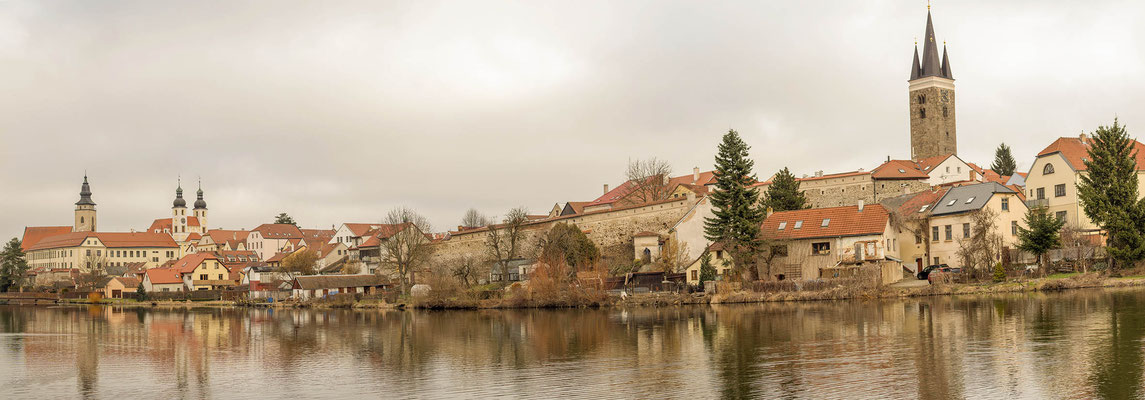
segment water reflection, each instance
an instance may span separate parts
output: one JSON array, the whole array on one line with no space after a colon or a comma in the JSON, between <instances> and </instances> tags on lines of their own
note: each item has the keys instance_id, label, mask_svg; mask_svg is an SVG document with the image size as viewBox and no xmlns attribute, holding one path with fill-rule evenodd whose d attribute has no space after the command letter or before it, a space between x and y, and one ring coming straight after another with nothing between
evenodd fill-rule
<instances>
[{"instance_id":1,"label":"water reflection","mask_svg":"<svg viewBox=\"0 0 1145 400\"><path fill-rule=\"evenodd\" d=\"M224 397L350 397L539 397L858 398L1132 398L1142 396L1142 340L1145 336L1145 312L1140 306L1145 290L1119 290L956 298L946 297L864 302L827 302L653 309L460 311L449 312L208 309L176 310L97 307L0 307L0 385L6 397L179 398Z\"/></svg>"}]
</instances>

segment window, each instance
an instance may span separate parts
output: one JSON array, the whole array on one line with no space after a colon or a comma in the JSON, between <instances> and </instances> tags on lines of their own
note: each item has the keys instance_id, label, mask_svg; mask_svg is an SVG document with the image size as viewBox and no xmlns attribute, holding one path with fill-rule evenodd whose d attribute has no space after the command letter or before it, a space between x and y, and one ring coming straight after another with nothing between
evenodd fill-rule
<instances>
[{"instance_id":1,"label":"window","mask_svg":"<svg viewBox=\"0 0 1145 400\"><path fill-rule=\"evenodd\" d=\"M1011 221L1011 231L1012 235L1018 235L1018 222L1016 221Z\"/></svg>"},{"instance_id":2,"label":"window","mask_svg":"<svg viewBox=\"0 0 1145 400\"><path fill-rule=\"evenodd\" d=\"M925 212L929 206L930 205L924 205L917 211L920 213Z\"/></svg>"},{"instance_id":3,"label":"window","mask_svg":"<svg viewBox=\"0 0 1145 400\"><path fill-rule=\"evenodd\" d=\"M957 200L958 199L951 199L947 204L948 207L953 205L956 204Z\"/></svg>"},{"instance_id":4,"label":"window","mask_svg":"<svg viewBox=\"0 0 1145 400\"><path fill-rule=\"evenodd\" d=\"M965 203L968 204L972 203L975 198L976 197L969 197L971 198L967 199Z\"/></svg>"},{"instance_id":5,"label":"window","mask_svg":"<svg viewBox=\"0 0 1145 400\"><path fill-rule=\"evenodd\" d=\"M830 219L828 218L825 219L824 218L821 224L821 227L828 227L830 222Z\"/></svg>"},{"instance_id":6,"label":"window","mask_svg":"<svg viewBox=\"0 0 1145 400\"><path fill-rule=\"evenodd\" d=\"M962 229L963 231L963 238L969 238L970 236L970 224L968 223L963 223Z\"/></svg>"},{"instance_id":7,"label":"window","mask_svg":"<svg viewBox=\"0 0 1145 400\"><path fill-rule=\"evenodd\" d=\"M819 242L817 243L812 243L812 255L826 255L830 254L830 242Z\"/></svg>"},{"instance_id":8,"label":"window","mask_svg":"<svg viewBox=\"0 0 1145 400\"><path fill-rule=\"evenodd\" d=\"M786 227L787 223L785 222L781 222L778 226L778 230L784 230Z\"/></svg>"},{"instance_id":9,"label":"window","mask_svg":"<svg viewBox=\"0 0 1145 400\"><path fill-rule=\"evenodd\" d=\"M948 111L947 106L943 106L942 109L944 119L948 117Z\"/></svg>"},{"instance_id":10,"label":"window","mask_svg":"<svg viewBox=\"0 0 1145 400\"><path fill-rule=\"evenodd\" d=\"M1037 188L1036 193L1037 193L1036 198L1036 199L1040 200L1045 199L1045 192L1044 188Z\"/></svg>"},{"instance_id":11,"label":"window","mask_svg":"<svg viewBox=\"0 0 1145 400\"><path fill-rule=\"evenodd\" d=\"M1065 184L1058 184L1054 186L1055 197L1063 197L1066 195L1066 191Z\"/></svg>"},{"instance_id":12,"label":"window","mask_svg":"<svg viewBox=\"0 0 1145 400\"><path fill-rule=\"evenodd\" d=\"M915 242L916 244L920 244L922 243L922 239L921 235L915 235Z\"/></svg>"},{"instance_id":13,"label":"window","mask_svg":"<svg viewBox=\"0 0 1145 400\"><path fill-rule=\"evenodd\" d=\"M945 225L945 240L948 241L952 240L952 225Z\"/></svg>"},{"instance_id":14,"label":"window","mask_svg":"<svg viewBox=\"0 0 1145 400\"><path fill-rule=\"evenodd\" d=\"M200 274L199 279L200 280L208 280L208 275L206 274Z\"/></svg>"},{"instance_id":15,"label":"window","mask_svg":"<svg viewBox=\"0 0 1145 400\"><path fill-rule=\"evenodd\" d=\"M920 108L919 112L921 120L926 118L926 115L925 108Z\"/></svg>"},{"instance_id":16,"label":"window","mask_svg":"<svg viewBox=\"0 0 1145 400\"><path fill-rule=\"evenodd\" d=\"M772 256L786 257L788 254L788 249L787 245L776 245L770 247L770 252Z\"/></svg>"},{"instance_id":17,"label":"window","mask_svg":"<svg viewBox=\"0 0 1145 400\"><path fill-rule=\"evenodd\" d=\"M932 241L938 241L939 239L939 227L937 226L933 226L932 229Z\"/></svg>"},{"instance_id":18,"label":"window","mask_svg":"<svg viewBox=\"0 0 1145 400\"><path fill-rule=\"evenodd\" d=\"M934 265L936 265L940 264L940 258L936 256L937 257L933 257L934 261Z\"/></svg>"},{"instance_id":19,"label":"window","mask_svg":"<svg viewBox=\"0 0 1145 400\"><path fill-rule=\"evenodd\" d=\"M926 99L924 95L919 95L918 98L918 103L920 104L924 104L926 103Z\"/></svg>"},{"instance_id":20,"label":"window","mask_svg":"<svg viewBox=\"0 0 1145 400\"><path fill-rule=\"evenodd\" d=\"M950 172L950 167L948 166L946 167L945 168L945 172L948 173Z\"/></svg>"},{"instance_id":21,"label":"window","mask_svg":"<svg viewBox=\"0 0 1145 400\"><path fill-rule=\"evenodd\" d=\"M697 270L692 270L691 273L691 280L697 280L699 279L698 275L699 271Z\"/></svg>"},{"instance_id":22,"label":"window","mask_svg":"<svg viewBox=\"0 0 1145 400\"><path fill-rule=\"evenodd\" d=\"M219 274L218 276L218 280L224 280L224 278L222 274Z\"/></svg>"},{"instance_id":23,"label":"window","mask_svg":"<svg viewBox=\"0 0 1145 400\"><path fill-rule=\"evenodd\" d=\"M1055 215L1057 219L1062 221L1066 220L1067 215L1067 211L1059 211L1055 213Z\"/></svg>"},{"instance_id":24,"label":"window","mask_svg":"<svg viewBox=\"0 0 1145 400\"><path fill-rule=\"evenodd\" d=\"M1002 198L1001 201L1001 208L1004 212L1009 210L1009 198Z\"/></svg>"},{"instance_id":25,"label":"window","mask_svg":"<svg viewBox=\"0 0 1145 400\"><path fill-rule=\"evenodd\" d=\"M796 221L794 228L795 229L800 229L802 226L803 222L801 219L800 221Z\"/></svg>"},{"instance_id":26,"label":"window","mask_svg":"<svg viewBox=\"0 0 1145 400\"><path fill-rule=\"evenodd\" d=\"M1043 168L1043 175L1047 175L1055 173L1054 172L1054 168L1052 164L1047 163Z\"/></svg>"}]
</instances>

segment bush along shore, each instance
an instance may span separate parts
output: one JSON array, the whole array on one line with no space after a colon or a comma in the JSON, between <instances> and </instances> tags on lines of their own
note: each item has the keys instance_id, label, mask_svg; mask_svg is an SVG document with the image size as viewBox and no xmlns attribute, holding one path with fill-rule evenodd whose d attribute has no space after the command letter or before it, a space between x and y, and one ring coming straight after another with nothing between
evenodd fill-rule
<instances>
[{"instance_id":1,"label":"bush along shore","mask_svg":"<svg viewBox=\"0 0 1145 400\"><path fill-rule=\"evenodd\" d=\"M957 283L902 287L895 285L857 285L852 281L833 281L829 280L779 284L763 282L738 288L728 284L716 285L715 293L692 293L658 292L619 296L597 288L557 285L540 282L529 285L512 285L506 289L444 287L415 297L401 297L388 301L382 298L344 295L306 301L281 301L272 303L260 301L152 301L75 299L60 302L66 304L93 304L128 307L187 308L214 307L252 307L342 309L419 309L436 310L459 309L570 308L629 307L657 307L685 305L844 300L866 300L949 295L981 295L1028 292L1054 292L1072 289L1095 288L1145 287L1145 275L1114 277L1102 273L1055 274L1041 278L1011 280L999 283Z\"/></svg>"}]
</instances>

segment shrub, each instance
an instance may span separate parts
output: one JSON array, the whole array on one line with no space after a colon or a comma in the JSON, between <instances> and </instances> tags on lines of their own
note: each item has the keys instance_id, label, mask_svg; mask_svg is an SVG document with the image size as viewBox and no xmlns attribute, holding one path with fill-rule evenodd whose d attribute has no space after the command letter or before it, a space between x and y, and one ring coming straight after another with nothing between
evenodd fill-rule
<instances>
[{"instance_id":1,"label":"shrub","mask_svg":"<svg viewBox=\"0 0 1145 400\"><path fill-rule=\"evenodd\" d=\"M1006 281L1006 272L1001 262L995 264L993 272L993 283L999 283Z\"/></svg>"}]
</instances>

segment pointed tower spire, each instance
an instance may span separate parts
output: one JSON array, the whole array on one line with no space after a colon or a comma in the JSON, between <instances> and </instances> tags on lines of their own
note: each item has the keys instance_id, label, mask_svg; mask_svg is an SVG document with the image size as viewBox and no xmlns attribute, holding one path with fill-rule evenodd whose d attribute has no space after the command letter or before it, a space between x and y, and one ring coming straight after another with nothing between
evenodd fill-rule
<instances>
[{"instance_id":1,"label":"pointed tower spire","mask_svg":"<svg viewBox=\"0 0 1145 400\"><path fill-rule=\"evenodd\" d=\"M914 55L911 72L909 80L913 80L917 79L921 77L921 69L920 62L917 45L917 41L916 40L914 51Z\"/></svg>"},{"instance_id":2,"label":"pointed tower spire","mask_svg":"<svg viewBox=\"0 0 1145 400\"><path fill-rule=\"evenodd\" d=\"M198 183L197 198L194 204L194 210L200 210L208 208L204 199L204 193L201 186L201 177Z\"/></svg>"},{"instance_id":3,"label":"pointed tower spire","mask_svg":"<svg viewBox=\"0 0 1145 400\"><path fill-rule=\"evenodd\" d=\"M944 46L943 50L941 67L942 77L949 79L953 79L949 63L949 58L948 56L946 43L944 41Z\"/></svg>"},{"instance_id":4,"label":"pointed tower spire","mask_svg":"<svg viewBox=\"0 0 1145 400\"><path fill-rule=\"evenodd\" d=\"M938 53L936 40L930 11L928 5L928 10L924 41L924 45L922 57L921 72L920 77L935 76L941 76L941 65Z\"/></svg>"}]
</instances>

